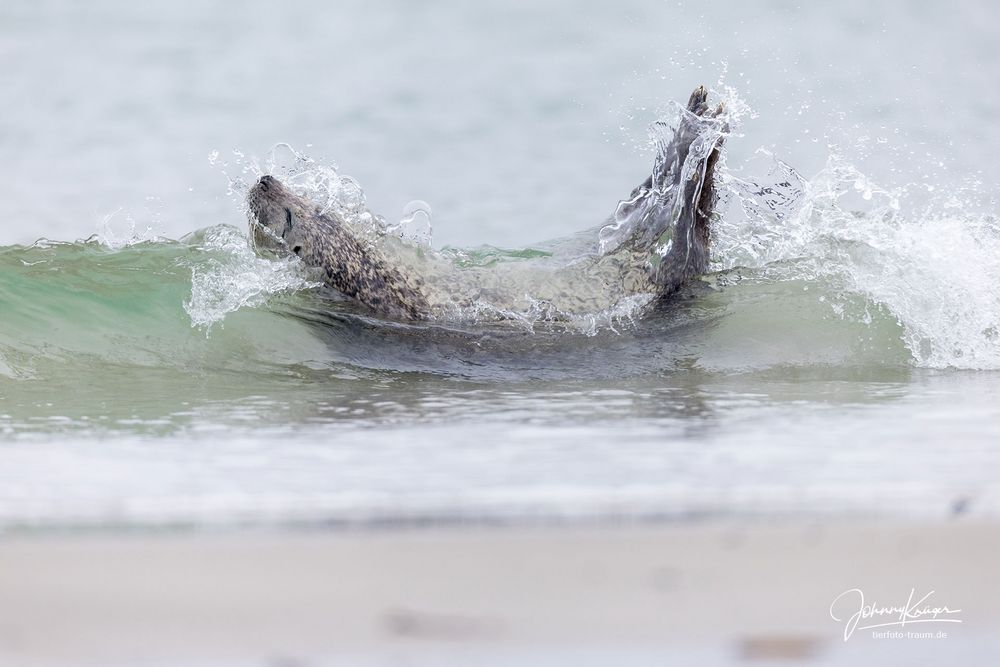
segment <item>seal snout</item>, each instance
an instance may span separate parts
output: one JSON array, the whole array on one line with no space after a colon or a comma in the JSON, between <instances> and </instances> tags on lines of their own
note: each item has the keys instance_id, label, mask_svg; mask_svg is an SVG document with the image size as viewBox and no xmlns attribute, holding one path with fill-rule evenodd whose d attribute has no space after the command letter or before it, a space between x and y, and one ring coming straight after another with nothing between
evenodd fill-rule
<instances>
[{"instance_id":1,"label":"seal snout","mask_svg":"<svg viewBox=\"0 0 1000 667\"><path fill-rule=\"evenodd\" d=\"M270 191L277 184L277 180L273 176L269 175L270 174L261 176L258 182L258 186L261 191L266 192Z\"/></svg>"}]
</instances>

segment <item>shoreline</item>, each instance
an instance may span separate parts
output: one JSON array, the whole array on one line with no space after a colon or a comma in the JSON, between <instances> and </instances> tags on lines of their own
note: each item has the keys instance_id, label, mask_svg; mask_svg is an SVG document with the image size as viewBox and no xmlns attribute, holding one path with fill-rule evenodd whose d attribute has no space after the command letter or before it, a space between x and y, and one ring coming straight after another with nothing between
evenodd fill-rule
<instances>
[{"instance_id":1,"label":"shoreline","mask_svg":"<svg viewBox=\"0 0 1000 667\"><path fill-rule=\"evenodd\" d=\"M641 664L680 652L704 664L735 664L758 659L842 664L880 654L890 660L906 658L974 659L1000 647L990 633L1000 622L1000 583L994 576L993 554L1000 552L1000 523L973 519L924 521L791 518L787 520L715 521L623 525L419 527L330 531L316 529L6 534L0 537L0 663L24 665L145 665L175 661L211 665L398 664L467 664L471 656L507 656L518 664L588 664L576 653L612 655L620 664ZM903 604L912 588L920 596L933 591L931 600L961 610L962 623L928 623L926 627L948 632L948 639L882 641L860 631L844 642L844 624L830 619L830 606L839 593L856 588L878 604Z\"/></svg>"}]
</instances>

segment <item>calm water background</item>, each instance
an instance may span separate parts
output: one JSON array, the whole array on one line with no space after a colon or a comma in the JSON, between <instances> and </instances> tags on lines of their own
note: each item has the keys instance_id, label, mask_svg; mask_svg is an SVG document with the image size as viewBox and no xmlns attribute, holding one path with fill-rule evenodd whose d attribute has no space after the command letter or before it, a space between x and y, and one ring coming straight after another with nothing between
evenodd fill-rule
<instances>
[{"instance_id":1,"label":"calm water background","mask_svg":"<svg viewBox=\"0 0 1000 667\"><path fill-rule=\"evenodd\" d=\"M1000 375L995 156L1000 154L998 64L999 11L990 3L716 3L8 2L0 6L0 150L5 218L0 240L0 523L11 525L365 520L410 518L660 516L772 512L996 515L999 508ZM749 282L615 332L562 340L541 336L497 345L477 336L456 344L427 331L405 335L343 323L318 328L286 315L317 306L308 295L288 295L290 273L259 287L272 272L240 254L217 225L245 226L228 178L252 178L252 163L283 141L361 182L371 208L394 221L407 201L423 199L433 208L434 245L522 245L598 224L647 172L652 159L645 127L701 82L734 93L751 108L728 147L728 170L737 177L760 181L775 164L762 148L803 176L808 203L829 180L857 184L837 205L776 230L757 220L719 231L718 271L750 267ZM201 301L192 274L214 275L234 302L210 313L211 328L191 326ZM20 249L39 238L72 242L99 231L104 245ZM186 245L127 243L145 239L176 239L206 227L217 230ZM781 253L748 252L747 238L764 238ZM849 228L834 251L821 245L834 229Z\"/></svg>"}]
</instances>

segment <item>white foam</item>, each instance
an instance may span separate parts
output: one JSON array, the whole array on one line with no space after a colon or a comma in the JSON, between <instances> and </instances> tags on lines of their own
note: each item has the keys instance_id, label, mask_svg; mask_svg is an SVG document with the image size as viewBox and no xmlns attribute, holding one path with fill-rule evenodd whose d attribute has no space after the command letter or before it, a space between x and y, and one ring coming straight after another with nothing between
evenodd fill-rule
<instances>
[{"instance_id":1,"label":"white foam","mask_svg":"<svg viewBox=\"0 0 1000 667\"><path fill-rule=\"evenodd\" d=\"M730 190L741 205L743 215L724 215L714 234L716 268L728 269L740 266L755 269L758 277L775 280L822 280L834 289L860 295L890 311L902 327L902 339L918 366L931 368L1000 369L1000 292L995 284L1000 273L1000 230L995 220L978 216L966 217L946 207L944 212L914 212L905 210L907 187L888 189L879 186L853 166L834 156L820 173L808 181L775 159L768 177L759 182L731 178ZM837 313L837 303L833 300L829 306Z\"/></svg>"},{"instance_id":2,"label":"white foam","mask_svg":"<svg viewBox=\"0 0 1000 667\"><path fill-rule=\"evenodd\" d=\"M270 296L317 286L306 274L304 267L297 258L290 257L276 260L259 257L251 249L245 236L237 229L225 225L205 230L201 248L211 253L211 259L192 267L192 290L190 300L184 303L184 308L190 317L192 326L210 329L213 324L222 322L227 315L242 308L261 306Z\"/></svg>"},{"instance_id":3,"label":"white foam","mask_svg":"<svg viewBox=\"0 0 1000 667\"><path fill-rule=\"evenodd\" d=\"M535 298L528 293L523 297L529 306L522 310L512 310L500 308L484 300L479 300L459 312L459 316L476 323L508 322L534 333L537 325L543 324L556 326L564 330L589 336L595 336L600 330L608 330L616 332L634 325L645 309L656 297L651 294L638 294L625 297L611 307L598 312L583 315L562 312L547 301Z\"/></svg>"}]
</instances>

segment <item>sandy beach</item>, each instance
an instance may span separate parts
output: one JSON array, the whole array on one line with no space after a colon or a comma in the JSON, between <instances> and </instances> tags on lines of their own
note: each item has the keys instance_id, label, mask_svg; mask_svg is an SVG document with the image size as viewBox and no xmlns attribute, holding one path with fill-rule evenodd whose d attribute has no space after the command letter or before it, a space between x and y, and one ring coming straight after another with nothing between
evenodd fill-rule
<instances>
[{"instance_id":1,"label":"sandy beach","mask_svg":"<svg viewBox=\"0 0 1000 667\"><path fill-rule=\"evenodd\" d=\"M620 526L528 527L455 527L342 531L8 535L0 540L0 665L276 665L607 664L663 664L670 656L692 664L859 664L877 659L896 664L988 664L1000 645L994 631L1000 621L1000 587L994 560L1000 548L1000 528L991 522L918 522L798 521ZM904 605L910 595L956 612L940 616L954 621L882 627L882 631L921 632L920 636L873 636L874 630L855 630L845 642L845 622L859 595L850 592L835 610L842 620L831 619L831 603L852 588L862 592L866 604ZM873 622L899 620L887 615Z\"/></svg>"}]
</instances>

